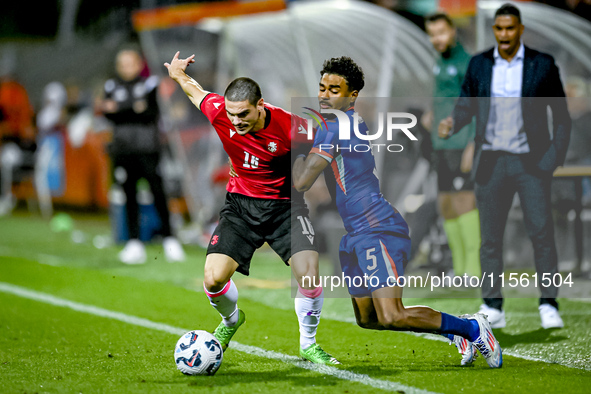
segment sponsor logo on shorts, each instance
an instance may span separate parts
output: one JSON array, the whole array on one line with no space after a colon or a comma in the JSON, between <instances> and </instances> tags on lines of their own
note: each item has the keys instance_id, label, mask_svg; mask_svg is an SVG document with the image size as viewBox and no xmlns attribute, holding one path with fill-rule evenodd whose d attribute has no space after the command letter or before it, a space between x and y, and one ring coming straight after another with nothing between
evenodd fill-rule
<instances>
[{"instance_id":1,"label":"sponsor logo on shorts","mask_svg":"<svg viewBox=\"0 0 591 394\"><path fill-rule=\"evenodd\" d=\"M217 235L213 235L213 236L211 240L211 245L215 245L217 244L219 240L219 236Z\"/></svg>"}]
</instances>

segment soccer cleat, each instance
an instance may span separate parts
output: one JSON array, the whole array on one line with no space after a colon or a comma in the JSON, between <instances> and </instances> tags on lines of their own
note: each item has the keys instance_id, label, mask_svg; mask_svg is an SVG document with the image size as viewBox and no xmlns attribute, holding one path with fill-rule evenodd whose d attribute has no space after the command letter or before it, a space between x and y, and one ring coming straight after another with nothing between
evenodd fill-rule
<instances>
[{"instance_id":1,"label":"soccer cleat","mask_svg":"<svg viewBox=\"0 0 591 394\"><path fill-rule=\"evenodd\" d=\"M448 344L454 344L459 352L462 356L461 366L471 365L478 356L478 352L472 342L458 335L454 335L452 341ZM459 318L466 319L472 317L468 313L463 315L459 316Z\"/></svg>"},{"instance_id":2,"label":"soccer cleat","mask_svg":"<svg viewBox=\"0 0 591 394\"><path fill-rule=\"evenodd\" d=\"M163 247L165 255L166 260L170 263L181 262L185 261L186 257L185 253L180 243L177 238L170 236L163 239Z\"/></svg>"},{"instance_id":3,"label":"soccer cleat","mask_svg":"<svg viewBox=\"0 0 591 394\"><path fill-rule=\"evenodd\" d=\"M478 353L473 343L462 337L455 334L453 340L449 343L455 345L458 351L462 356L461 365L466 366L471 365L478 356Z\"/></svg>"},{"instance_id":4,"label":"soccer cleat","mask_svg":"<svg viewBox=\"0 0 591 394\"><path fill-rule=\"evenodd\" d=\"M334 365L341 364L338 360L328 353L321 348L318 344L315 343L306 349L300 348L300 356L305 360L318 364L323 364Z\"/></svg>"},{"instance_id":5,"label":"soccer cleat","mask_svg":"<svg viewBox=\"0 0 591 394\"><path fill-rule=\"evenodd\" d=\"M564 328L564 323L560 316L558 310L553 306L546 303L539 306L539 310L540 314L542 327L545 329L552 328Z\"/></svg>"},{"instance_id":6,"label":"soccer cleat","mask_svg":"<svg viewBox=\"0 0 591 394\"><path fill-rule=\"evenodd\" d=\"M505 311L490 307L486 304L482 304L478 313L486 315L491 327L496 329L501 328L505 328L506 326Z\"/></svg>"},{"instance_id":7,"label":"soccer cleat","mask_svg":"<svg viewBox=\"0 0 591 394\"><path fill-rule=\"evenodd\" d=\"M138 264L144 264L147 258L145 248L143 244L140 240L136 239L130 239L126 244L123 250L118 255L120 261L126 264L131 264L129 265Z\"/></svg>"},{"instance_id":8,"label":"soccer cleat","mask_svg":"<svg viewBox=\"0 0 591 394\"><path fill-rule=\"evenodd\" d=\"M240 309L238 309L239 316L238 321L234 326L230 327L226 326L223 321L221 322L213 333L213 334L220 343L224 352L226 350L232 338L238 329L245 321L245 316L244 312Z\"/></svg>"},{"instance_id":9,"label":"soccer cleat","mask_svg":"<svg viewBox=\"0 0 591 394\"><path fill-rule=\"evenodd\" d=\"M478 338L473 343L473 344L485 358L488 364L492 368L500 368L502 365L502 352L499 344L492 332L491 326L484 314L480 313L474 315L468 318L477 321L480 333Z\"/></svg>"}]
</instances>

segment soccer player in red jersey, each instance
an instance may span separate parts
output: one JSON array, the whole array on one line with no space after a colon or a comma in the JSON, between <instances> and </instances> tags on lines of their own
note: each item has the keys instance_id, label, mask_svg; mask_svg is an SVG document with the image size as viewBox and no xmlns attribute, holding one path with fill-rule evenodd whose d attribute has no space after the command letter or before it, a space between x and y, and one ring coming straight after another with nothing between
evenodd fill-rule
<instances>
[{"instance_id":1,"label":"soccer player in red jersey","mask_svg":"<svg viewBox=\"0 0 591 394\"><path fill-rule=\"evenodd\" d=\"M236 175L231 178L228 184L225 204L220 213L220 220L209 243L204 271L204 288L212 306L219 312L223 319L214 334L225 350L237 329L245 320L244 312L237 307L238 291L231 278L235 271L248 275L251 258L255 250L267 242L286 264L290 265L299 285L299 293L294 302L300 328L300 356L312 362L326 364L340 364L337 360L316 344L315 337L324 299L322 287L311 287L315 282L303 284L302 277L318 278L318 255L313 231L302 193L292 199L291 166L291 148L299 142L306 143L306 121L280 108L264 102L258 83L248 78L237 78L229 84L223 96L206 91L193 79L184 72L194 61L195 54L182 60L177 52L170 63L165 63L171 78L179 84L192 102L210 121L222 142Z\"/></svg>"}]
</instances>

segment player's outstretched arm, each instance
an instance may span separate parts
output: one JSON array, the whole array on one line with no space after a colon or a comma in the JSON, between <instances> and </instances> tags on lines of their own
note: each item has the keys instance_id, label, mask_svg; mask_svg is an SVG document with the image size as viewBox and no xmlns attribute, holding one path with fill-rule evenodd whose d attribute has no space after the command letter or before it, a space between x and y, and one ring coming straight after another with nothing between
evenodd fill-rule
<instances>
[{"instance_id":1,"label":"player's outstretched arm","mask_svg":"<svg viewBox=\"0 0 591 394\"><path fill-rule=\"evenodd\" d=\"M304 192L310 189L318 177L329 164L327 160L313 153L310 153L305 160L303 156L298 157L294 163L292 171L294 187L300 192Z\"/></svg>"},{"instance_id":2,"label":"player's outstretched arm","mask_svg":"<svg viewBox=\"0 0 591 394\"><path fill-rule=\"evenodd\" d=\"M180 85L183 90L195 106L199 109L202 101L209 92L204 90L194 79L187 75L185 71L189 64L194 63L194 54L185 59L179 59L180 52L177 51L170 63L164 63L164 65L168 70L169 76Z\"/></svg>"}]
</instances>

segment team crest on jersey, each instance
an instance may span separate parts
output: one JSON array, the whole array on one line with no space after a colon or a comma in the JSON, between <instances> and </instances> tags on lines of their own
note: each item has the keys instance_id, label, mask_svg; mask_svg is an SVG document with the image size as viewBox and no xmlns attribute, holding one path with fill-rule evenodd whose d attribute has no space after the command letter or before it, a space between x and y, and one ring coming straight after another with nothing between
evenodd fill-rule
<instances>
[{"instance_id":1,"label":"team crest on jersey","mask_svg":"<svg viewBox=\"0 0 591 394\"><path fill-rule=\"evenodd\" d=\"M277 143L275 142L269 142L268 146L268 150L273 153L277 151Z\"/></svg>"}]
</instances>

